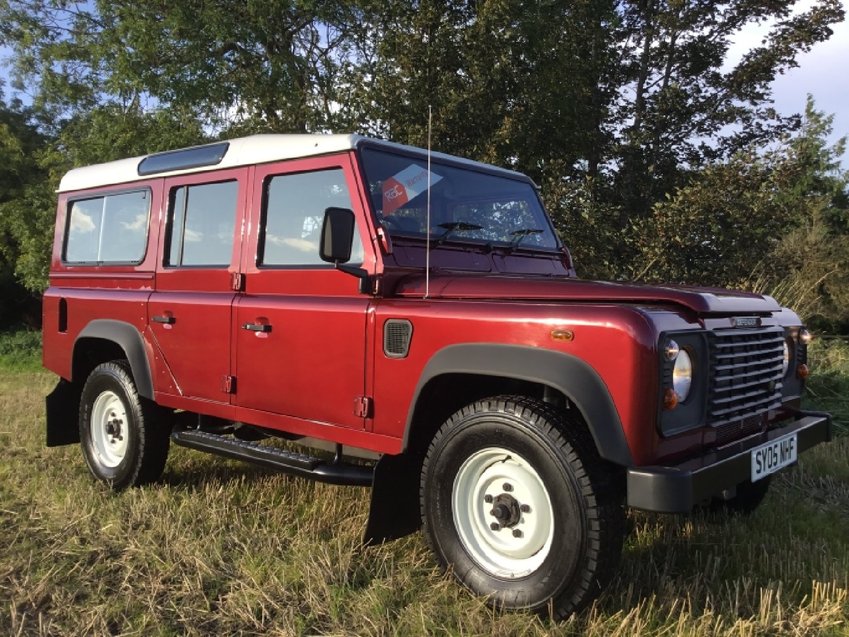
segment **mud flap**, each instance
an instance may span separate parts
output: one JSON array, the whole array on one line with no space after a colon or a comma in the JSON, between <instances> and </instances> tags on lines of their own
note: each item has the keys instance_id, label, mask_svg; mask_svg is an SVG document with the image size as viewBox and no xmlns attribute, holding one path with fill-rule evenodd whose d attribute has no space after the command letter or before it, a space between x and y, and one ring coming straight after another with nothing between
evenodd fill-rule
<instances>
[{"instance_id":1,"label":"mud flap","mask_svg":"<svg viewBox=\"0 0 849 637\"><path fill-rule=\"evenodd\" d=\"M78 386L63 379L60 379L53 391L46 398L46 446L51 447L79 443L78 417L80 392Z\"/></svg>"},{"instance_id":2,"label":"mud flap","mask_svg":"<svg viewBox=\"0 0 849 637\"><path fill-rule=\"evenodd\" d=\"M407 454L382 456L375 467L369 516L364 538L364 544L376 544L406 536L418 530L422 524L419 503L419 483L421 462Z\"/></svg>"}]
</instances>

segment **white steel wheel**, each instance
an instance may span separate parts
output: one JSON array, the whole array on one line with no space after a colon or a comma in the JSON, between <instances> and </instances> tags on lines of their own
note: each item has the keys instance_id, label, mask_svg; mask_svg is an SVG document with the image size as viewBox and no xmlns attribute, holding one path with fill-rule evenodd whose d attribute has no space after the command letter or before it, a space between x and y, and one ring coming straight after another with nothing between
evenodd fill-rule
<instances>
[{"instance_id":1,"label":"white steel wheel","mask_svg":"<svg viewBox=\"0 0 849 637\"><path fill-rule=\"evenodd\" d=\"M161 474L165 464L170 440L170 424L169 413L139 395L128 362L121 360L100 364L88 375L80 396L79 431L83 455L93 476L116 490L147 483L157 479Z\"/></svg>"},{"instance_id":2,"label":"white steel wheel","mask_svg":"<svg viewBox=\"0 0 849 637\"><path fill-rule=\"evenodd\" d=\"M508 609L528 609L561 618L586 606L603 588L615 571L623 539L622 479L598 455L592 438L582 422L566 421L562 410L528 397L498 396L473 402L450 416L433 436L423 462L420 486L420 503L425 536L440 564L472 592L485 596L491 606Z\"/></svg>"},{"instance_id":3,"label":"white steel wheel","mask_svg":"<svg viewBox=\"0 0 849 637\"><path fill-rule=\"evenodd\" d=\"M91 410L90 431L93 449L100 463L105 467L114 468L119 465L126 455L130 433L127 421L127 409L120 397L112 391L104 391L95 400Z\"/></svg>"},{"instance_id":4,"label":"white steel wheel","mask_svg":"<svg viewBox=\"0 0 849 637\"><path fill-rule=\"evenodd\" d=\"M452 496L452 508L454 523L462 543L476 563L493 576L506 579L522 578L536 571L545 560L551 549L555 526L551 499L541 477L529 462L517 453L500 447L489 447L481 450L467 459L460 468L454 480Z\"/></svg>"}]
</instances>

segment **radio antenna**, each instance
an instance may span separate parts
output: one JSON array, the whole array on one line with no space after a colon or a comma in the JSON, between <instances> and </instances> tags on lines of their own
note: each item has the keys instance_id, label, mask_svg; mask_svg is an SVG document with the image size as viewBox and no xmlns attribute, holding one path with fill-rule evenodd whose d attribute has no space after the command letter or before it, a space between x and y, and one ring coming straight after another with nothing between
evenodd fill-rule
<instances>
[{"instance_id":1,"label":"radio antenna","mask_svg":"<svg viewBox=\"0 0 849 637\"><path fill-rule=\"evenodd\" d=\"M430 264L431 223L431 142L432 120L432 106L428 104L428 120L427 143L427 185L426 208L426 276L424 297L426 300L429 296Z\"/></svg>"}]
</instances>

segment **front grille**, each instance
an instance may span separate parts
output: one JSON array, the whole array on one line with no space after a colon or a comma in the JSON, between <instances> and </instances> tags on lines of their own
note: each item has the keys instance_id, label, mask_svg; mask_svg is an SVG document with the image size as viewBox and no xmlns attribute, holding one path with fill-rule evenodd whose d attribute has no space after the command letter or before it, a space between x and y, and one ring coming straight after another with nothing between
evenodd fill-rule
<instances>
[{"instance_id":1,"label":"front grille","mask_svg":"<svg viewBox=\"0 0 849 637\"><path fill-rule=\"evenodd\" d=\"M730 422L720 425L715 428L716 435L715 442L716 446L721 446L730 441L746 437L763 430L763 416L755 416L738 421Z\"/></svg>"},{"instance_id":2,"label":"front grille","mask_svg":"<svg viewBox=\"0 0 849 637\"><path fill-rule=\"evenodd\" d=\"M711 376L709 386L707 424L718 427L756 416L781 405L784 332L782 328L720 330L709 334Z\"/></svg>"}]
</instances>

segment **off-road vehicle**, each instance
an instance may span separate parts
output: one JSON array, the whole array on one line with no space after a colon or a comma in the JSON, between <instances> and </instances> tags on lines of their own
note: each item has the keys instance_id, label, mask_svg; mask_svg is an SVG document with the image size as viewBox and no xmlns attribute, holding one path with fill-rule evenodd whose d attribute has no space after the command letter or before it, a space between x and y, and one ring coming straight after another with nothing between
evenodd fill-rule
<instances>
[{"instance_id":1,"label":"off-road vehicle","mask_svg":"<svg viewBox=\"0 0 849 637\"><path fill-rule=\"evenodd\" d=\"M518 172L356 135L262 135L74 169L61 180L50 282L43 304L44 365L62 378L47 400L47 445L79 442L93 476L117 489L156 480L163 470L170 442L336 484L372 486L372 502L366 538L375 542L423 529L435 555L465 586L501 607L572 613L596 596L615 570L625 531L624 507L682 513L716 499L729 508L752 510L764 496L773 473L796 462L800 452L831 438L830 418L801 409L809 335L796 314L765 296L722 290L596 282L580 279L529 178ZM303 443L297 452L277 439Z\"/></svg>"}]
</instances>

